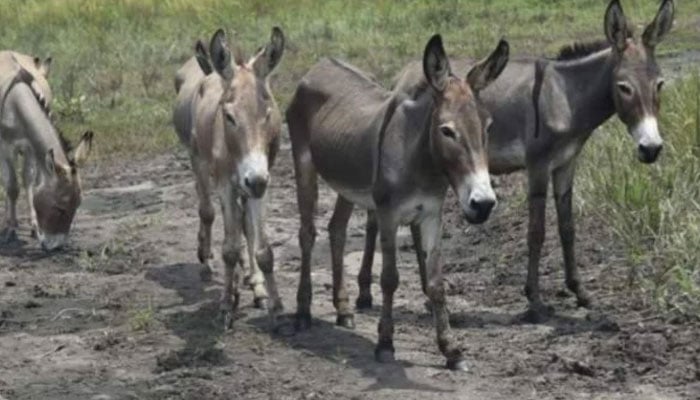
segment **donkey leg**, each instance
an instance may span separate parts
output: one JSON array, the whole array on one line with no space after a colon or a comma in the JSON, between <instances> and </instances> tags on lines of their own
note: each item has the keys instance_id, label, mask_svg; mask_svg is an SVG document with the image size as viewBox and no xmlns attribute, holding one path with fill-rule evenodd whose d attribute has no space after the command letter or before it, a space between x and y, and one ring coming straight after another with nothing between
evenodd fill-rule
<instances>
[{"instance_id":1,"label":"donkey leg","mask_svg":"<svg viewBox=\"0 0 700 400\"><path fill-rule=\"evenodd\" d=\"M224 226L224 238L222 250L222 258L224 262L224 287L220 303L220 308L226 329L231 327L233 320L234 312L237 308L240 300L239 285L239 279L240 275L237 267L240 263L242 252L241 233L243 222L243 211L237 200L237 195L231 186L231 183L225 183L221 195L221 202Z\"/></svg>"},{"instance_id":2,"label":"donkey leg","mask_svg":"<svg viewBox=\"0 0 700 400\"><path fill-rule=\"evenodd\" d=\"M310 309L312 298L311 267L311 257L316 235L316 229L314 223L314 216L316 209L318 195L317 174L308 150L300 151L293 146L293 153L295 165L295 175L297 186L297 194L300 217L299 242L301 250L301 258L300 281L297 293L297 309L295 325L297 330L309 329L311 323L311 314Z\"/></svg>"},{"instance_id":3,"label":"donkey leg","mask_svg":"<svg viewBox=\"0 0 700 400\"><path fill-rule=\"evenodd\" d=\"M438 347L446 359L447 368L453 370L466 370L467 368L462 351L451 332L443 277L440 245L442 226L440 215L436 215L423 221L419 226L421 240L420 244L426 255L426 289L433 311L434 322L436 330Z\"/></svg>"},{"instance_id":4,"label":"donkey leg","mask_svg":"<svg viewBox=\"0 0 700 400\"><path fill-rule=\"evenodd\" d=\"M419 270L419 275L421 283L421 288L424 295L428 296L427 285L426 259L427 257L422 245L422 238L420 224L411 224L410 229L413 242L413 246L417 259ZM425 301L424 306L428 312L432 312L432 307L429 298Z\"/></svg>"},{"instance_id":5,"label":"donkey leg","mask_svg":"<svg viewBox=\"0 0 700 400\"><path fill-rule=\"evenodd\" d=\"M380 232L380 241L382 249L382 269L380 281L383 299L380 321L378 325L378 343L375 349L375 357L378 362L394 362L394 358L393 333L394 335L393 310L393 297L399 282L399 275L396 263L396 236L398 227L391 217L384 217L379 212L377 213Z\"/></svg>"},{"instance_id":6,"label":"donkey leg","mask_svg":"<svg viewBox=\"0 0 700 400\"><path fill-rule=\"evenodd\" d=\"M4 223L0 231L0 244L7 243L17 240L17 235L16 231L18 225L17 221L16 206L19 193L19 187L15 170L11 156L3 152L0 156L2 158L0 167L1 169L3 185L6 193L6 211Z\"/></svg>"},{"instance_id":7,"label":"donkey leg","mask_svg":"<svg viewBox=\"0 0 700 400\"><path fill-rule=\"evenodd\" d=\"M548 180L548 174L546 169L537 168L528 171L528 175L529 195L528 193L529 207L528 246L529 251L528 256L528 270L525 291L527 297L529 301L529 309L524 318L530 322L536 323L546 319L552 313L552 309L544 304L541 300L539 285L539 265L545 232L546 203Z\"/></svg>"},{"instance_id":8,"label":"donkey leg","mask_svg":"<svg viewBox=\"0 0 700 400\"><path fill-rule=\"evenodd\" d=\"M374 260L374 255L378 230L375 211L367 211L366 234L363 258L358 276L358 280L359 294L356 300L356 308L360 310L372 309L372 304L371 286L372 278L372 268Z\"/></svg>"},{"instance_id":9,"label":"donkey leg","mask_svg":"<svg viewBox=\"0 0 700 400\"><path fill-rule=\"evenodd\" d=\"M199 262L205 265L211 270L211 261L212 257L211 246L211 233L212 227L215 217L215 212L211 198L211 180L209 174L209 167L207 163L198 159L193 155L191 155L191 161L196 181L196 189L199 201L199 215L200 221L198 233L198 245L197 254Z\"/></svg>"},{"instance_id":10,"label":"donkey leg","mask_svg":"<svg viewBox=\"0 0 700 400\"><path fill-rule=\"evenodd\" d=\"M558 226L564 259L565 282L570 291L576 294L578 305L582 307L589 307L591 302L589 296L581 284L575 257L575 225L572 210L572 201L573 183L575 168L575 161L571 161L570 163L554 171L552 176L553 182L553 189L555 198L558 221Z\"/></svg>"},{"instance_id":11,"label":"donkey leg","mask_svg":"<svg viewBox=\"0 0 700 400\"><path fill-rule=\"evenodd\" d=\"M33 155L26 151L23 157L23 169L22 167L23 183L27 196L28 208L30 213L31 235L34 238L38 238L38 223L37 214L34 205L34 201L33 184L36 177L34 166L35 161Z\"/></svg>"},{"instance_id":12,"label":"donkey leg","mask_svg":"<svg viewBox=\"0 0 700 400\"><path fill-rule=\"evenodd\" d=\"M261 237L263 204L261 199L246 199L244 209L244 230L246 239L250 271L250 278L248 283L252 288L254 296L254 304L256 308L265 309L269 308L267 302L269 297L267 289L265 286L266 281L257 261Z\"/></svg>"},{"instance_id":13,"label":"donkey leg","mask_svg":"<svg viewBox=\"0 0 700 400\"><path fill-rule=\"evenodd\" d=\"M349 300L345 285L343 260L347 226L353 210L354 204L348 201L341 196L338 196L336 202L335 209L328 226L330 242L332 262L333 284L333 303L337 313L337 317L336 324L350 329L354 329L354 317L349 305Z\"/></svg>"}]
</instances>

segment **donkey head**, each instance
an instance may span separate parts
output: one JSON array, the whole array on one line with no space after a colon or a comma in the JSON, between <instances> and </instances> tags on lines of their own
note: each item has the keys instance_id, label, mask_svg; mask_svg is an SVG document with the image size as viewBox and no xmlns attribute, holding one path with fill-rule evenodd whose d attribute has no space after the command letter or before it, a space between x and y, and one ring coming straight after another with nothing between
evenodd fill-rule
<instances>
[{"instance_id":1,"label":"donkey head","mask_svg":"<svg viewBox=\"0 0 700 400\"><path fill-rule=\"evenodd\" d=\"M507 64L509 49L508 43L502 40L490 56L473 67L464 80L453 75L439 35L435 35L429 40L424 53L423 66L425 77L432 88L435 104L430 133L431 150L433 157L445 172L450 184L458 195L460 204L466 219L471 223L482 223L487 219L496 202L496 197L490 183L486 148L487 144L487 131L490 124L490 117L487 111L480 105L477 94L499 76Z\"/></svg>"},{"instance_id":2,"label":"donkey head","mask_svg":"<svg viewBox=\"0 0 700 400\"><path fill-rule=\"evenodd\" d=\"M70 151L65 141L61 138L68 161L67 163L58 161L53 149L48 150L38 166L38 178L35 183L33 205L36 212L38 227L37 235L44 250L49 251L59 248L65 244L75 214L81 202L81 181L79 173L79 169L85 165L92 148L93 132L89 131L84 133L79 144L74 151Z\"/></svg>"},{"instance_id":3,"label":"donkey head","mask_svg":"<svg viewBox=\"0 0 700 400\"><path fill-rule=\"evenodd\" d=\"M276 103L269 90L267 79L269 75L279 63L284 51L284 36L281 30L275 26L268 44L263 47L249 61L245 62L240 51L236 51L233 58L227 43L223 30L216 31L210 43L209 53L213 70L218 74L221 80L223 91L220 101L220 112L223 123L225 140L228 150L236 164L237 180L241 190L249 197L259 198L264 195L270 176L268 170L274 159L276 148L275 144L281 129L281 115ZM197 58L203 57L200 53Z\"/></svg>"},{"instance_id":4,"label":"donkey head","mask_svg":"<svg viewBox=\"0 0 700 400\"><path fill-rule=\"evenodd\" d=\"M612 0L608 7L605 17L605 32L608 40L612 47L616 63L613 75L612 89L616 110L619 117L626 125L636 142L639 161L650 164L656 160L662 148L663 141L660 135L657 121L660 105L660 92L664 82L655 58L655 47L672 28L674 13L674 0L664 0L661 5L655 18L646 28L640 41L634 38L629 28L622 8L618 0Z\"/></svg>"}]
</instances>

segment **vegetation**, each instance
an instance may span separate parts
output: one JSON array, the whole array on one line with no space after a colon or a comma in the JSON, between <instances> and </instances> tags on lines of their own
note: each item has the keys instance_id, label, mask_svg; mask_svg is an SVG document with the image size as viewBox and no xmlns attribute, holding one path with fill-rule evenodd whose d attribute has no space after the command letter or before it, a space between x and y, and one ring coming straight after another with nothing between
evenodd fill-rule
<instances>
[{"instance_id":1,"label":"vegetation","mask_svg":"<svg viewBox=\"0 0 700 400\"><path fill-rule=\"evenodd\" d=\"M624 243L632 268L630 276L632 283L641 284L641 288L649 291L658 306L688 315L700 316L700 218L700 75L696 74L678 82L664 95L660 124L665 143L664 151L659 161L652 165L644 165L636 160L635 147L625 127L616 120L588 144L578 181L578 191L582 197L582 207L589 213L597 213Z\"/></svg>"},{"instance_id":2,"label":"vegetation","mask_svg":"<svg viewBox=\"0 0 700 400\"><path fill-rule=\"evenodd\" d=\"M193 52L192 47L196 38L208 39L219 26L237 33L237 41L249 52L266 42L272 26L280 25L288 38L288 48L273 85L276 96L284 107L298 80L319 57L331 55L345 59L371 72L386 83L407 61L419 58L426 40L437 31L446 36L447 48L452 54L482 57L490 51L502 35L508 37L515 53L552 53L561 45L581 37L602 38L602 20L607 0L451 0L427 2L419 0L366 0L354 1L332 0L300 0L284 2L267 0L57 0L0 0L0 46L42 56L51 54L55 57L51 78L59 123L73 138L89 127L97 133L96 141L102 157L129 152L143 153L163 150L177 144L170 122L174 96L173 77L176 70ZM680 7L672 42L661 47L665 52L699 43L688 39L697 29L700 2L683 1ZM624 0L632 21L650 21L658 5L653 0Z\"/></svg>"},{"instance_id":3,"label":"vegetation","mask_svg":"<svg viewBox=\"0 0 700 400\"><path fill-rule=\"evenodd\" d=\"M450 54L484 57L502 36L508 37L514 53L553 54L560 45L584 38L601 38L606 0L449 0L428 2L419 0L299 0L293 1L247 0L0 0L0 46L40 56L53 55L54 63L50 78L55 95L55 109L59 125L74 139L88 127L96 132L97 151L102 158L125 154L140 155L172 149L177 144L170 120L174 97L173 74L191 54L195 38L208 39L217 27L225 27L248 52L267 41L272 26L281 25L288 39L287 51L273 82L273 90L284 108L299 78L321 56L337 56L373 73L386 84L407 61L419 58L426 39L435 32L443 33ZM618 121L609 124L588 144L578 181L578 204L588 212L599 213L626 245L634 270L632 276L654 295L660 305L685 312L700 313L700 252L696 249L700 239L700 79L696 75L671 86L664 95L662 125L667 145L660 162L650 167L635 161L631 141ZM669 40L658 48L662 55L700 48L700 1L677 0L677 21ZM659 3L651 0L623 0L627 14L637 24L650 22ZM142 327L148 313L134 315L135 328Z\"/></svg>"}]
</instances>

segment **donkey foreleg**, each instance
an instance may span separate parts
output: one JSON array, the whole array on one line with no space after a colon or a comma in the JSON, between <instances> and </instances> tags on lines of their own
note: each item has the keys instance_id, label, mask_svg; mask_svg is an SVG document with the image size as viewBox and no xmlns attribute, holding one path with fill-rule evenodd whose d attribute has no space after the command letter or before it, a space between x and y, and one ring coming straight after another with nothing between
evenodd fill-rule
<instances>
[{"instance_id":1,"label":"donkey foreleg","mask_svg":"<svg viewBox=\"0 0 700 400\"><path fill-rule=\"evenodd\" d=\"M371 309L373 301L371 292L372 274L372 268L374 260L374 256L378 229L375 212L367 210L366 233L363 257L358 277L359 296L356 300L356 308L359 310Z\"/></svg>"},{"instance_id":2,"label":"donkey foreleg","mask_svg":"<svg viewBox=\"0 0 700 400\"><path fill-rule=\"evenodd\" d=\"M5 219L0 231L0 243L8 243L17 239L16 229L18 225L17 221L16 206L19 193L19 187L13 162L12 157L5 152L0 152L0 166L2 177L2 183L5 188L6 198L6 204Z\"/></svg>"},{"instance_id":3,"label":"donkey foreleg","mask_svg":"<svg viewBox=\"0 0 700 400\"><path fill-rule=\"evenodd\" d=\"M36 162L32 153L26 151L23 157L23 167L22 171L23 177L23 183L26 191L28 207L30 213L31 235L34 238L38 238L39 229L37 215L34 205L34 200L33 185L36 178L35 174L36 172L34 166Z\"/></svg>"},{"instance_id":4,"label":"donkey foreleg","mask_svg":"<svg viewBox=\"0 0 700 400\"><path fill-rule=\"evenodd\" d=\"M341 196L338 196L336 202L335 209L328 226L330 240L333 283L333 303L337 313L336 324L347 328L354 328L354 317L349 305L349 298L345 286L343 258L346 239L346 233L348 222L352 214L354 204L348 201Z\"/></svg>"},{"instance_id":5,"label":"donkey foreleg","mask_svg":"<svg viewBox=\"0 0 700 400\"><path fill-rule=\"evenodd\" d=\"M211 182L208 163L193 156L192 154L191 159L193 171L196 179L196 187L199 203L199 215L200 221L198 233L198 245L197 254L199 262L206 265L211 268L210 264L212 259L211 244L211 233L212 227L215 217L215 213L211 198Z\"/></svg>"},{"instance_id":6,"label":"donkey foreleg","mask_svg":"<svg viewBox=\"0 0 700 400\"><path fill-rule=\"evenodd\" d=\"M588 307L591 302L589 296L581 284L575 257L575 225L572 210L572 203L573 183L575 168L575 160L568 164L554 171L552 176L553 182L553 188L558 219L558 226L564 259L565 282L567 287L577 296L577 302L580 307Z\"/></svg>"},{"instance_id":7,"label":"donkey foreleg","mask_svg":"<svg viewBox=\"0 0 700 400\"><path fill-rule=\"evenodd\" d=\"M243 221L243 211L237 196L230 183L225 183L221 191L221 202L224 226L224 239L222 249L222 257L224 264L224 286L220 303L220 308L223 316L225 327L230 329L233 319L234 311L236 310L240 300L239 287L239 274L237 267L240 262L242 254L242 245L241 241Z\"/></svg>"},{"instance_id":8,"label":"donkey foreleg","mask_svg":"<svg viewBox=\"0 0 700 400\"><path fill-rule=\"evenodd\" d=\"M250 272L249 283L253 291L255 306L262 309L269 308L272 317L281 305L277 291L276 284L273 274L273 256L270 248L265 239L263 228L264 198L258 199L253 199L249 198L245 200L245 223L244 227L248 253ZM268 298L272 294L272 305L267 304ZM265 268L264 272L261 268Z\"/></svg>"},{"instance_id":9,"label":"donkey foreleg","mask_svg":"<svg viewBox=\"0 0 700 400\"><path fill-rule=\"evenodd\" d=\"M528 246L528 264L527 279L525 289L525 293L529 301L529 309L525 317L529 322L539 322L548 317L551 313L551 309L543 304L541 300L539 285L539 265L542 247L545 235L546 202L548 182L548 173L546 169L539 169L533 169L528 171L528 179L529 191L528 195L529 205Z\"/></svg>"},{"instance_id":10,"label":"donkey foreleg","mask_svg":"<svg viewBox=\"0 0 700 400\"><path fill-rule=\"evenodd\" d=\"M426 291L433 309L434 322L436 330L438 347L446 359L447 368L454 370L466 370L467 368L462 351L451 332L448 313L442 268L441 252L440 245L442 226L440 214L430 217L421 222L416 228L420 230L420 246L425 253Z\"/></svg>"},{"instance_id":11,"label":"donkey foreleg","mask_svg":"<svg viewBox=\"0 0 700 400\"><path fill-rule=\"evenodd\" d=\"M393 318L393 298L399 282L399 273L396 264L396 237L398 226L391 216L383 216L379 211L377 214L380 233L380 240L382 251L382 270L380 280L382 295L382 307L380 321L378 327L378 341L375 351L375 357L378 362L393 362L395 350L393 344L394 325Z\"/></svg>"}]
</instances>

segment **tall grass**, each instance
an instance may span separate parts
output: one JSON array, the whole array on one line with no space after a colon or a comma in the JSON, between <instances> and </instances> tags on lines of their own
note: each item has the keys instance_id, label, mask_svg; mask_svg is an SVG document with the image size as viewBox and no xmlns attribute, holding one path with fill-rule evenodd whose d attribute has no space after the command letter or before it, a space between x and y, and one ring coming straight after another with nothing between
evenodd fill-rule
<instances>
[{"instance_id":1,"label":"tall grass","mask_svg":"<svg viewBox=\"0 0 700 400\"><path fill-rule=\"evenodd\" d=\"M595 213L610 227L625 246L631 267L630 282L649 292L660 308L700 317L700 72L676 82L663 96L660 124L665 141L665 145L660 161L650 166L641 164L636 160L634 143L620 122L610 123L589 145L584 158L579 179L579 191L587 211Z\"/></svg>"},{"instance_id":2,"label":"tall grass","mask_svg":"<svg viewBox=\"0 0 700 400\"><path fill-rule=\"evenodd\" d=\"M298 0L294 1L242 0L0 0L0 48L10 48L37 55L53 55L55 60L51 80L56 95L59 123L75 137L88 126L96 132L96 144L102 156L161 151L177 144L169 122L174 93L172 78L175 71L192 53L192 46L196 38L207 38L220 26L238 34L237 39L249 52L267 41L272 26L281 25L288 39L288 48L273 84L274 93L284 108L298 80L320 56L337 56L372 72L386 83L407 61L419 58L426 40L436 31L445 35L448 51L455 55L482 57L490 51L502 35L508 37L515 53L551 53L562 44L584 37L602 37L602 19L607 0L456 0L434 1L412 0ZM693 16L700 12L700 1L680 3L676 37L696 26ZM655 12L656 2L649 0L624 0L632 20L649 22ZM674 47L665 43L663 50Z\"/></svg>"}]
</instances>

